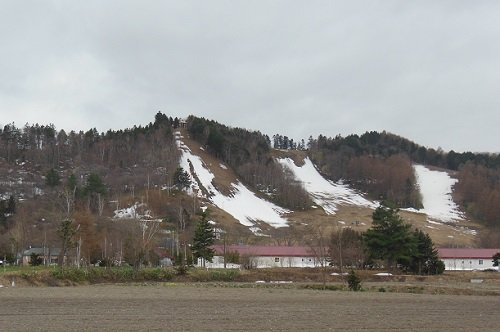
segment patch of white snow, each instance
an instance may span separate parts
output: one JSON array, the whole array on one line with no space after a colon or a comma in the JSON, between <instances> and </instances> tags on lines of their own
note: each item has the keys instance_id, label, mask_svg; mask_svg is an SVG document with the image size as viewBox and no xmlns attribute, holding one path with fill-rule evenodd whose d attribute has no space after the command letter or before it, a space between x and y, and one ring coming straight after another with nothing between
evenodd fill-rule
<instances>
[{"instance_id":1,"label":"patch of white snow","mask_svg":"<svg viewBox=\"0 0 500 332\"><path fill-rule=\"evenodd\" d=\"M114 219L135 219L152 218L151 216L151 212L150 210L146 210L141 213L140 209L141 210L144 210L145 204L136 202L133 206L127 208L115 210L114 213Z\"/></svg>"},{"instance_id":2,"label":"patch of white snow","mask_svg":"<svg viewBox=\"0 0 500 332\"><path fill-rule=\"evenodd\" d=\"M366 199L360 194L348 186L339 182L335 182L325 179L317 170L309 158L306 158L304 165L300 167L296 166L293 160L289 158L277 159L283 166L291 170L297 180L301 182L306 190L311 196L314 202L323 208L327 214L333 215L337 210L337 205L352 205L375 208L379 205Z\"/></svg>"},{"instance_id":3,"label":"patch of white snow","mask_svg":"<svg viewBox=\"0 0 500 332\"><path fill-rule=\"evenodd\" d=\"M431 170L424 166L420 165L414 165L415 173L422 197L422 202L424 207L421 211L425 212L428 216L429 222L432 220L437 220L445 222L457 222L463 219L463 215L459 210L459 206L452 200L452 187L458 181L455 179L450 177L448 173L440 171Z\"/></svg>"}]
</instances>

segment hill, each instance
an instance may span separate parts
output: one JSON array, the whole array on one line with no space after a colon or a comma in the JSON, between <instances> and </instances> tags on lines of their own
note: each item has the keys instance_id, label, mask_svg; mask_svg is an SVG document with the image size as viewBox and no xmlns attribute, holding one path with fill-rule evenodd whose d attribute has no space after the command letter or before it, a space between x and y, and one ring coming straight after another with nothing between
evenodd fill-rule
<instances>
[{"instance_id":1,"label":"hill","mask_svg":"<svg viewBox=\"0 0 500 332\"><path fill-rule=\"evenodd\" d=\"M290 244L305 243L320 229L324 234L344 226L363 231L371 225L371 213L381 199L391 200L400 206L402 216L416 227L426 230L439 245L456 246L498 245L500 240L493 230L498 226L499 187L495 156L453 154L424 148L391 134L368 133L361 136L310 139L307 145L273 137L274 148L269 137L257 131L228 127L213 121L191 116L185 121L158 113L148 126L100 133L93 129L83 132L57 132L53 126L27 125L21 129L9 123L0 133L0 254L14 256L29 246L58 247L60 240L57 232L62 220L69 218L79 230L81 255L87 263L101 260L126 261L138 264L165 255L157 250L178 254L187 248L200 211L207 207L220 237L228 242ZM444 160L454 162L466 160L454 169L444 168Z\"/></svg>"},{"instance_id":2,"label":"hill","mask_svg":"<svg viewBox=\"0 0 500 332\"><path fill-rule=\"evenodd\" d=\"M310 207L305 210L284 209L272 203L273 196L260 192L253 193L238 178L236 174L194 142L179 132L178 137L183 154L181 163L189 172L194 184L193 188L205 202L229 213L234 221L248 227L255 235L266 238L273 243L280 244L302 243L319 227L326 234L333 230L345 227L349 227L362 231L371 226L371 214L378 204L346 184L325 179L305 153L294 151L274 151L273 158L281 165L291 181L298 184L305 190L312 200ZM402 211L406 219L416 227L423 229L431 234L439 245L474 245L476 230L479 226L462 218L456 219L457 207L453 203L450 196L452 179L445 172L433 171L421 166L414 166L422 173L418 178L419 184L423 189L425 206L422 210L406 209ZM428 202L435 203L428 206ZM199 190L200 186L206 189Z\"/></svg>"}]
</instances>

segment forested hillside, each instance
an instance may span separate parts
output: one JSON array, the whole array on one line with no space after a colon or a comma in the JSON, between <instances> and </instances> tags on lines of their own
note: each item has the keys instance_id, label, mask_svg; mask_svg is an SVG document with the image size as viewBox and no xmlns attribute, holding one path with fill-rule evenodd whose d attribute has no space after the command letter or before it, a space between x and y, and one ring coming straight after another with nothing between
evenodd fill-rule
<instances>
[{"instance_id":1,"label":"forested hillside","mask_svg":"<svg viewBox=\"0 0 500 332\"><path fill-rule=\"evenodd\" d=\"M70 219L79 227L82 253L90 263L103 258L123 259L137 264L151 259L153 245L140 223L123 223L113 216L117 210L137 221L158 218L164 232L170 232L168 245L187 243L196 221L200 206L196 197L189 196L183 189L188 186L183 181L184 170L179 168L180 152L174 137L176 131L181 130L201 145L206 152L217 158L233 170L237 178L259 195L282 207L295 211L308 211L314 205L309 194L290 172L275 159L277 150L302 150L293 153L301 158L309 156L323 176L335 181L341 179L376 200L390 200L400 207L421 207L422 203L412 165L416 163L452 171L459 181L454 188L454 198L468 214L492 230L483 234L484 245L495 246L500 242L497 230L500 226L500 159L499 155L447 152L423 147L399 136L388 133L368 132L362 135L337 136L331 139L321 135L316 139L293 141L285 136L275 135L272 139L257 131L229 127L214 121L192 116L187 119L186 128L180 129L180 120L158 112L151 124L122 130L110 130L102 134L96 130L64 132L51 125L27 124L21 128L10 123L0 128L0 253L18 253L30 244L56 246L60 243L59 229L63 220Z\"/></svg>"},{"instance_id":2,"label":"forested hillside","mask_svg":"<svg viewBox=\"0 0 500 332\"><path fill-rule=\"evenodd\" d=\"M240 178L251 187L264 194L274 202L284 207L296 210L308 209L311 205L311 201L307 193L300 183L296 183L291 175L285 172L280 164L275 161L272 156L269 137L258 132L252 132L245 129L228 127L219 123L201 118L190 116L187 123L189 134L210 152L232 167Z\"/></svg>"},{"instance_id":3,"label":"forested hillside","mask_svg":"<svg viewBox=\"0 0 500 332\"><path fill-rule=\"evenodd\" d=\"M79 234L82 240L81 249L88 262L94 262L99 258L116 257L119 250L121 259L126 256L129 262L139 262L149 253L141 239L140 225L109 220L114 210L139 203L133 211L136 215L168 216L174 225L183 209L182 195L165 203L159 190L163 187L170 188L175 185L174 175L179 163L179 153L172 132L178 125L178 119L172 119L158 112L154 122L144 127L98 133L95 129L77 132L56 131L53 125L29 125L19 128L12 124L5 125L0 133L0 253L8 255L21 251L30 245L58 246L61 221L71 219L75 225L79 225Z\"/></svg>"},{"instance_id":4,"label":"forested hillside","mask_svg":"<svg viewBox=\"0 0 500 332\"><path fill-rule=\"evenodd\" d=\"M310 157L324 174L334 180L344 179L357 188L367 193L374 199L391 201L402 207L410 207L421 208L421 202L410 157L401 151L391 141L383 139L388 135L379 135L375 133L368 133L360 137L352 135L345 138L338 136L334 138L327 138L321 135L316 140L310 139L308 144Z\"/></svg>"},{"instance_id":5,"label":"forested hillside","mask_svg":"<svg viewBox=\"0 0 500 332\"><path fill-rule=\"evenodd\" d=\"M308 142L309 155L324 174L334 180L345 179L357 188L366 192L375 199L389 199L401 207L421 207L421 201L415 183L415 179L412 167L412 163L427 165L455 171L455 175L459 181L454 189L455 200L461 204L462 208L474 218L490 226L500 226L500 155L496 154L476 153L467 152L463 153L445 152L440 149L426 148L399 136L384 132L368 132L362 135L337 136L333 139L321 135L316 139L310 138Z\"/></svg>"}]
</instances>

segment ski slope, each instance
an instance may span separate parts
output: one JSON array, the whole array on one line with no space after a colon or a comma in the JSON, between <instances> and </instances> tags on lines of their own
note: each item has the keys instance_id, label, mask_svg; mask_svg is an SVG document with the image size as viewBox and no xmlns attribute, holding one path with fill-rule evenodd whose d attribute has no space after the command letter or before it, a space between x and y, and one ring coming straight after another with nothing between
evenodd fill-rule
<instances>
[{"instance_id":1,"label":"ski slope","mask_svg":"<svg viewBox=\"0 0 500 332\"><path fill-rule=\"evenodd\" d=\"M232 189L231 194L227 196L221 193L213 184L214 175L199 156L195 155L182 141L182 137L178 131L176 137L177 145L181 152L180 166L189 173L194 189L197 189L198 185L195 179L195 175L203 187L209 192L208 198L214 205L230 214L243 225L249 227L251 231L258 235L262 235L260 228L256 227L256 222L261 221L275 228L288 226L288 221L283 215L290 212L270 202L258 197L240 182L232 183ZM203 193L198 189L199 196Z\"/></svg>"},{"instance_id":2,"label":"ski slope","mask_svg":"<svg viewBox=\"0 0 500 332\"><path fill-rule=\"evenodd\" d=\"M224 195L213 185L214 175L200 157L196 155L183 143L181 134L177 131L176 136L177 145L181 153L180 166L190 175L192 183L190 194L204 195L198 186L203 186L208 194L206 198L219 208L227 212L257 235L264 235L258 226L258 222L263 222L275 228L289 226L285 215L292 212L259 197L239 181L231 184L232 188L230 195ZM368 200L355 190L340 182L335 182L325 179L318 171L310 159L306 158L303 166L297 166L291 158L280 158L277 162L291 171L294 176L309 194L316 205L322 207L326 214L333 215L338 211L339 206L346 205L357 206L375 209L379 203ZM414 212L425 213L430 223L444 222L455 223L465 218L453 200L451 195L453 186L457 180L450 177L447 172L434 171L420 165L413 165L417 181L422 197L424 209L418 210L410 209ZM221 169L227 169L226 165L220 164Z\"/></svg>"},{"instance_id":3,"label":"ski slope","mask_svg":"<svg viewBox=\"0 0 500 332\"><path fill-rule=\"evenodd\" d=\"M460 211L458 205L452 200L452 187L458 181L450 177L448 173L440 171L431 170L424 166L420 165L414 165L414 169L417 181L422 197L422 201L424 208L418 211L427 214L429 221L456 222L463 220L463 215Z\"/></svg>"},{"instance_id":4,"label":"ski slope","mask_svg":"<svg viewBox=\"0 0 500 332\"><path fill-rule=\"evenodd\" d=\"M297 166L291 158L283 158L278 160L282 165L290 170L298 181L301 182L305 189L310 195L315 203L323 208L326 213L332 215L336 213L339 205L353 205L371 208L375 209L379 205L366 199L357 192L348 186L341 183L331 181L324 178L317 170L309 158L306 158L303 166Z\"/></svg>"}]
</instances>

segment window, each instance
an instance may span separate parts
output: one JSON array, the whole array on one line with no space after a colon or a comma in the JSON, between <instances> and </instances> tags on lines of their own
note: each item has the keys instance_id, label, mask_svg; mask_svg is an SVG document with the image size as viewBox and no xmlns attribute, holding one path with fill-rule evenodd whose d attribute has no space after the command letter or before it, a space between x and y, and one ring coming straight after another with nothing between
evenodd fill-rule
<instances>
[{"instance_id":1,"label":"window","mask_svg":"<svg viewBox=\"0 0 500 332\"><path fill-rule=\"evenodd\" d=\"M275 257L275 262L279 262L280 260L280 258L279 257Z\"/></svg>"},{"instance_id":2,"label":"window","mask_svg":"<svg viewBox=\"0 0 500 332\"><path fill-rule=\"evenodd\" d=\"M479 261L479 265L483 265L483 261L481 258Z\"/></svg>"}]
</instances>

